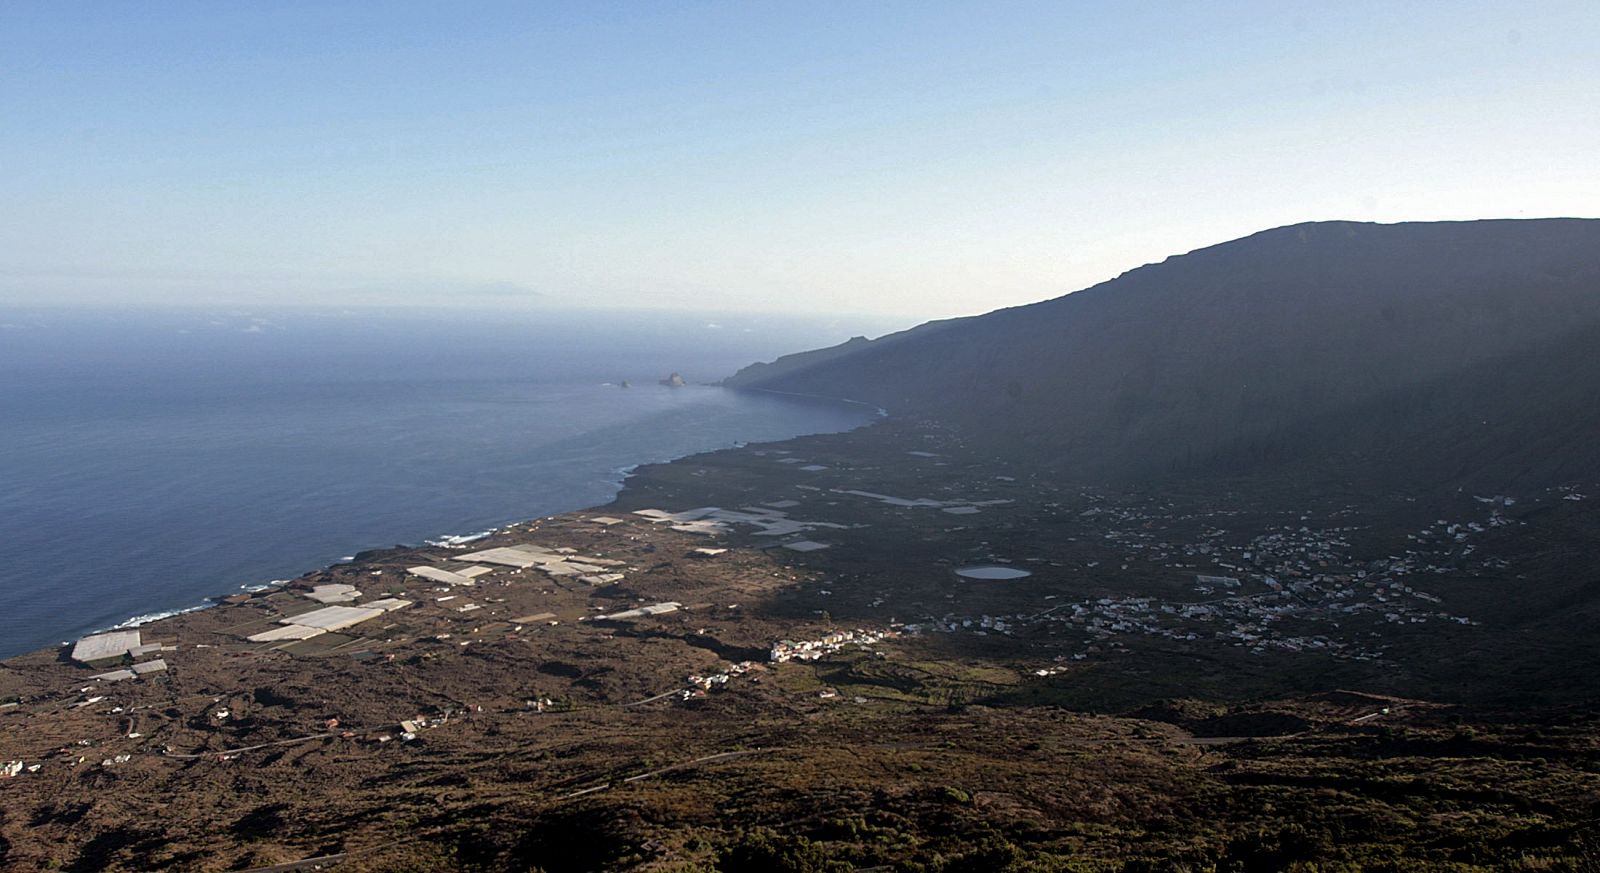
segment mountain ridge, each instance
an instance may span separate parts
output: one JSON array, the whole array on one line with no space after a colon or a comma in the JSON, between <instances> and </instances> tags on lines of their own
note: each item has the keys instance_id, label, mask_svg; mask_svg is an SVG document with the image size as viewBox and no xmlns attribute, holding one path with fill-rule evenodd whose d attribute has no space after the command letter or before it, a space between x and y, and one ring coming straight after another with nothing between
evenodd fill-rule
<instances>
[{"instance_id":1,"label":"mountain ridge","mask_svg":"<svg viewBox=\"0 0 1600 873\"><path fill-rule=\"evenodd\" d=\"M933 322L872 341L857 341L741 370L726 385L848 397L962 426L973 438L1071 477L1112 482L1229 473L1288 465L1438 485L1545 484L1556 470L1584 472L1600 468L1600 453L1577 437L1544 448L1557 462L1533 463L1520 443L1528 433L1592 420L1600 397L1600 372L1589 362L1587 331L1600 328L1600 221L1589 219L1486 219L1477 221L1380 224L1340 221L1291 224L1170 257L1071 294L973 317ZM1480 443L1470 460L1438 445L1446 432ZM1398 402L1406 425L1393 431L1370 414ZM1487 422L1496 437L1485 444L1463 421ZM1426 435L1427 454L1402 436ZM1474 392L1473 382L1500 384L1498 391ZM1352 463L1327 466L1329 453Z\"/></svg>"}]
</instances>

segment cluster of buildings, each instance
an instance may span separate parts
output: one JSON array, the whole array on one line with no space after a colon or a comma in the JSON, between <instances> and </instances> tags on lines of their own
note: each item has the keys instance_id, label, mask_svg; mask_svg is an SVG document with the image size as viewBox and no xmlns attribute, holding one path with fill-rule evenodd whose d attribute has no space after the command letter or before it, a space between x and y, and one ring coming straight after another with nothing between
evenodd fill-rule
<instances>
[{"instance_id":1,"label":"cluster of buildings","mask_svg":"<svg viewBox=\"0 0 1600 873\"><path fill-rule=\"evenodd\" d=\"M775 664L794 660L810 661L840 650L849 645L869 646L886 639L899 637L903 631L891 628L884 629L837 631L816 639L800 641L782 640L773 644L768 659Z\"/></svg>"},{"instance_id":2,"label":"cluster of buildings","mask_svg":"<svg viewBox=\"0 0 1600 873\"><path fill-rule=\"evenodd\" d=\"M764 671L766 667L751 661L743 661L731 665L722 671L703 675L692 675L686 678L691 687L705 691L724 686L734 677L755 671Z\"/></svg>"},{"instance_id":3,"label":"cluster of buildings","mask_svg":"<svg viewBox=\"0 0 1600 873\"><path fill-rule=\"evenodd\" d=\"M947 615L938 619L932 619L918 623L909 623L904 626L905 633L940 632L947 633L964 632L973 632L981 635L991 632L1002 634L1010 634L1022 617L1001 618L985 615L974 617Z\"/></svg>"},{"instance_id":4,"label":"cluster of buildings","mask_svg":"<svg viewBox=\"0 0 1600 873\"><path fill-rule=\"evenodd\" d=\"M447 711L437 716L431 717L419 714L410 719L399 722L399 739L408 742L416 739L418 734L425 730L432 729L448 723L451 714ZM380 736L376 738L380 742L388 741L389 737ZM331 727L337 727L336 721Z\"/></svg>"},{"instance_id":5,"label":"cluster of buildings","mask_svg":"<svg viewBox=\"0 0 1600 873\"><path fill-rule=\"evenodd\" d=\"M1492 505L1486 518L1463 521L1442 520L1407 538L1413 547L1375 559L1360 556L1350 540L1363 527L1282 525L1248 538L1219 526L1237 512L1184 513L1169 502L1124 505L1087 493L1093 505L1077 515L1089 527L1087 538L1096 548L1086 566L1112 572L1137 565L1140 571L1192 573L1186 595L1098 597L1060 605L1037 613L998 616L949 614L905 627L913 631L1011 635L1036 630L1052 635L1069 631L1084 636L1086 649L1071 657L1120 648L1119 640L1142 636L1185 642L1213 641L1255 653L1312 652L1345 659L1376 660L1383 656L1381 626L1442 622L1469 625L1475 621L1442 609L1442 598L1412 582L1429 574L1484 572L1505 566L1502 560L1476 554L1474 537L1513 523L1501 510L1515 501L1509 498L1481 499ZM1358 510L1349 507L1334 516L1353 516ZM1173 530L1194 530L1179 537Z\"/></svg>"}]
</instances>

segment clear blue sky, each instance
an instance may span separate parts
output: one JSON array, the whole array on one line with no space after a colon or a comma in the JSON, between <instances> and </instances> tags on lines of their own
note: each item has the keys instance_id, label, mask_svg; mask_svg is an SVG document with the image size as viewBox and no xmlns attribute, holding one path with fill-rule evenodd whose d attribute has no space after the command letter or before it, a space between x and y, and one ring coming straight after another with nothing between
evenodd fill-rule
<instances>
[{"instance_id":1,"label":"clear blue sky","mask_svg":"<svg viewBox=\"0 0 1600 873\"><path fill-rule=\"evenodd\" d=\"M1600 214L1600 2L1579 2L845 3L76 3L0 2L0 301L521 303L536 291L545 303L885 313L910 320L983 311L1072 291L1149 261L1279 224L1315 219L1393 220Z\"/></svg>"}]
</instances>

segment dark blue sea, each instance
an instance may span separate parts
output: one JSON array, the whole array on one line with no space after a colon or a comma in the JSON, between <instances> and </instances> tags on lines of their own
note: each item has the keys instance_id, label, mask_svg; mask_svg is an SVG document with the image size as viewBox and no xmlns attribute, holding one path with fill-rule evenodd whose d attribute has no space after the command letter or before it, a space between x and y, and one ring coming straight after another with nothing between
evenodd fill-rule
<instances>
[{"instance_id":1,"label":"dark blue sea","mask_svg":"<svg viewBox=\"0 0 1600 873\"><path fill-rule=\"evenodd\" d=\"M670 389L658 381L676 370L691 383L714 382L753 361L891 328L889 324L671 313L526 313L509 316L418 311L0 310L0 658L147 616L196 607L206 598L297 575L367 549L479 532L505 523L604 503L614 495L629 467L732 445L849 429L870 420L873 410L732 392L702 384Z\"/></svg>"}]
</instances>

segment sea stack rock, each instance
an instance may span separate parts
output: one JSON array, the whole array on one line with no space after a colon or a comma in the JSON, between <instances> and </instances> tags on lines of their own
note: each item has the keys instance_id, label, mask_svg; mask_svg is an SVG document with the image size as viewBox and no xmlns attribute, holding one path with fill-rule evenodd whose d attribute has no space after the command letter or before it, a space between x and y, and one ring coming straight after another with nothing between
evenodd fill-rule
<instances>
[{"instance_id":1,"label":"sea stack rock","mask_svg":"<svg viewBox=\"0 0 1600 873\"><path fill-rule=\"evenodd\" d=\"M665 379L661 380L661 384L670 387L684 387L686 382L679 372L673 372Z\"/></svg>"}]
</instances>

